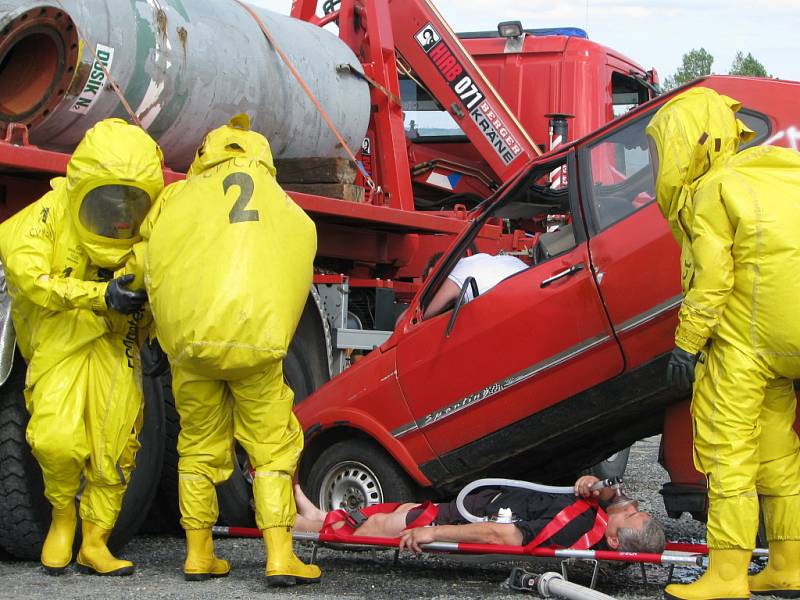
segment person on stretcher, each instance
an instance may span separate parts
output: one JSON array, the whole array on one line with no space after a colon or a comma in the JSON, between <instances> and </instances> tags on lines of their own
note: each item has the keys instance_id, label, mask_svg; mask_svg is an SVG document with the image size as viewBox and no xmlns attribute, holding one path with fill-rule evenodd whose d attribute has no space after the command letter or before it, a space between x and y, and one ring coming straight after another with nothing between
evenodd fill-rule
<instances>
[{"instance_id":1,"label":"person on stretcher","mask_svg":"<svg viewBox=\"0 0 800 600\"><path fill-rule=\"evenodd\" d=\"M588 474L579 478L574 485L574 495L547 493L516 488L482 488L468 495L464 502L466 510L477 516L495 517L501 508L512 509L514 523L491 521L468 523L458 511L455 501L437 504L438 513L430 526L413 526L423 509L416 504L402 504L392 512L372 514L366 518L348 519L355 528L352 535L391 538L400 537L399 548L420 552L422 544L437 542L453 542L517 546L529 544L581 549L608 549L629 552L662 553L666 544L662 525L646 512L638 510L638 501L614 502L615 492L612 488L590 489L600 480ZM318 508L295 486L297 514L294 530L317 532L321 530L328 514ZM577 500L583 511L569 509ZM579 499L585 499L590 506L582 505Z\"/></svg>"}]
</instances>

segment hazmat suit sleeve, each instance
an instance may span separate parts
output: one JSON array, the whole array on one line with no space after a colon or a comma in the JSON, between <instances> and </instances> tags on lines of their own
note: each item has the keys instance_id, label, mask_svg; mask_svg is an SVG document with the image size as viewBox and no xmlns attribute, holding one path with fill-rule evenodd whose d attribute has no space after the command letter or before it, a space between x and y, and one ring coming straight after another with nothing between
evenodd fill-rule
<instances>
[{"instance_id":1,"label":"hazmat suit sleeve","mask_svg":"<svg viewBox=\"0 0 800 600\"><path fill-rule=\"evenodd\" d=\"M77 309L87 309L97 311L106 311L105 294L107 283L88 281L51 273L53 246L56 233L52 219L46 220L37 219L32 225L28 219L9 234L17 238L15 243L9 239L4 245L11 248L4 257L4 264L9 278L27 299L47 310L58 311Z\"/></svg>"},{"instance_id":2,"label":"hazmat suit sleeve","mask_svg":"<svg viewBox=\"0 0 800 600\"><path fill-rule=\"evenodd\" d=\"M735 231L724 205L718 184L710 182L696 192L694 200L694 217L691 246L695 270L692 282L685 296L679 314L679 323L675 338L676 346L695 355L704 347L709 337L718 325L734 283L732 247Z\"/></svg>"}]
</instances>

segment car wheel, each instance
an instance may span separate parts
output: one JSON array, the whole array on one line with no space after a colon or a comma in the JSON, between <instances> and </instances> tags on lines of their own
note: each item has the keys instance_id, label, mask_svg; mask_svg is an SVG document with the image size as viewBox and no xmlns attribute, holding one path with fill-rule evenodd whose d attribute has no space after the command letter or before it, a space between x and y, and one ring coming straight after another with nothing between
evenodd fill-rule
<instances>
[{"instance_id":1,"label":"car wheel","mask_svg":"<svg viewBox=\"0 0 800 600\"><path fill-rule=\"evenodd\" d=\"M23 396L25 369L24 362L17 355L11 376L0 390L0 515L0 543L7 552L20 559L37 560L50 523L51 506L44 497L41 470L32 454L25 438L25 432L29 419ZM109 543L112 550L118 550L133 537L145 517L159 480L163 458L163 407L146 396L144 423L140 438L142 446L136 457L137 467L133 472L118 520Z\"/></svg>"},{"instance_id":2,"label":"car wheel","mask_svg":"<svg viewBox=\"0 0 800 600\"><path fill-rule=\"evenodd\" d=\"M352 510L383 502L415 502L415 496L413 483L392 458L374 443L362 440L347 440L335 444L321 454L310 470L306 487L310 498L324 511L337 509Z\"/></svg>"}]
</instances>

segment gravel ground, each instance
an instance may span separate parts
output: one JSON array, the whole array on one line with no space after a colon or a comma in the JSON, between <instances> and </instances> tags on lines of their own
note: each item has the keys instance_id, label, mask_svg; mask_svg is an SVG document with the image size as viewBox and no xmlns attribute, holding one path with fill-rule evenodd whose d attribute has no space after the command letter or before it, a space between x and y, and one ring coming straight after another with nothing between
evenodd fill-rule
<instances>
[{"instance_id":1,"label":"gravel ground","mask_svg":"<svg viewBox=\"0 0 800 600\"><path fill-rule=\"evenodd\" d=\"M48 577L36 563L3 560L0 564L0 598L46 600L75 598L84 600L161 599L254 599L288 597L311 597L323 599L362 598L475 598L517 599L534 596L504 589L502 585L514 563L477 564L442 556L419 558L405 553L397 564L391 551L344 552L323 548L318 552L318 563L324 572L322 584L273 591L268 589L263 578L264 558L260 539L221 539L216 542L217 554L232 561L233 571L229 577L200 583L187 583L182 578L183 538L141 536L134 539L122 554L138 567L134 576L116 579L79 575L72 567L61 577ZM665 525L668 539L684 541L703 540L706 528L686 515L677 521L666 518L658 491L667 474L656 462L658 436L638 442L632 450L626 481L630 493L641 499L641 508L653 512ZM633 600L662 597L661 591L667 579L667 570L657 566L646 566L647 586L643 581L640 567L635 565L621 568L604 566L598 584L598 590L622 600ZM570 579L585 586L590 580L591 570L583 564L570 566ZM528 569L538 573L561 569L557 562L543 560L528 564ZM689 567L675 569L675 579L691 582L701 570ZM310 547L298 545L296 549L301 558L310 558Z\"/></svg>"}]
</instances>

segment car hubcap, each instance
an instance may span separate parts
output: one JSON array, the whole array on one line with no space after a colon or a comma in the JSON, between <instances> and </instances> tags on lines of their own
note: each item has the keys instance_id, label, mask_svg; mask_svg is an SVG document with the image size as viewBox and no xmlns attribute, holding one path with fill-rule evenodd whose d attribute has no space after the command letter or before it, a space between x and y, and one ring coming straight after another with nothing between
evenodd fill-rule
<instances>
[{"instance_id":1,"label":"car hubcap","mask_svg":"<svg viewBox=\"0 0 800 600\"><path fill-rule=\"evenodd\" d=\"M366 507L383 501L383 494L378 479L372 471L362 463L354 461L347 461L336 464L328 473L321 484L319 503L324 511L342 509L348 511Z\"/></svg>"}]
</instances>

